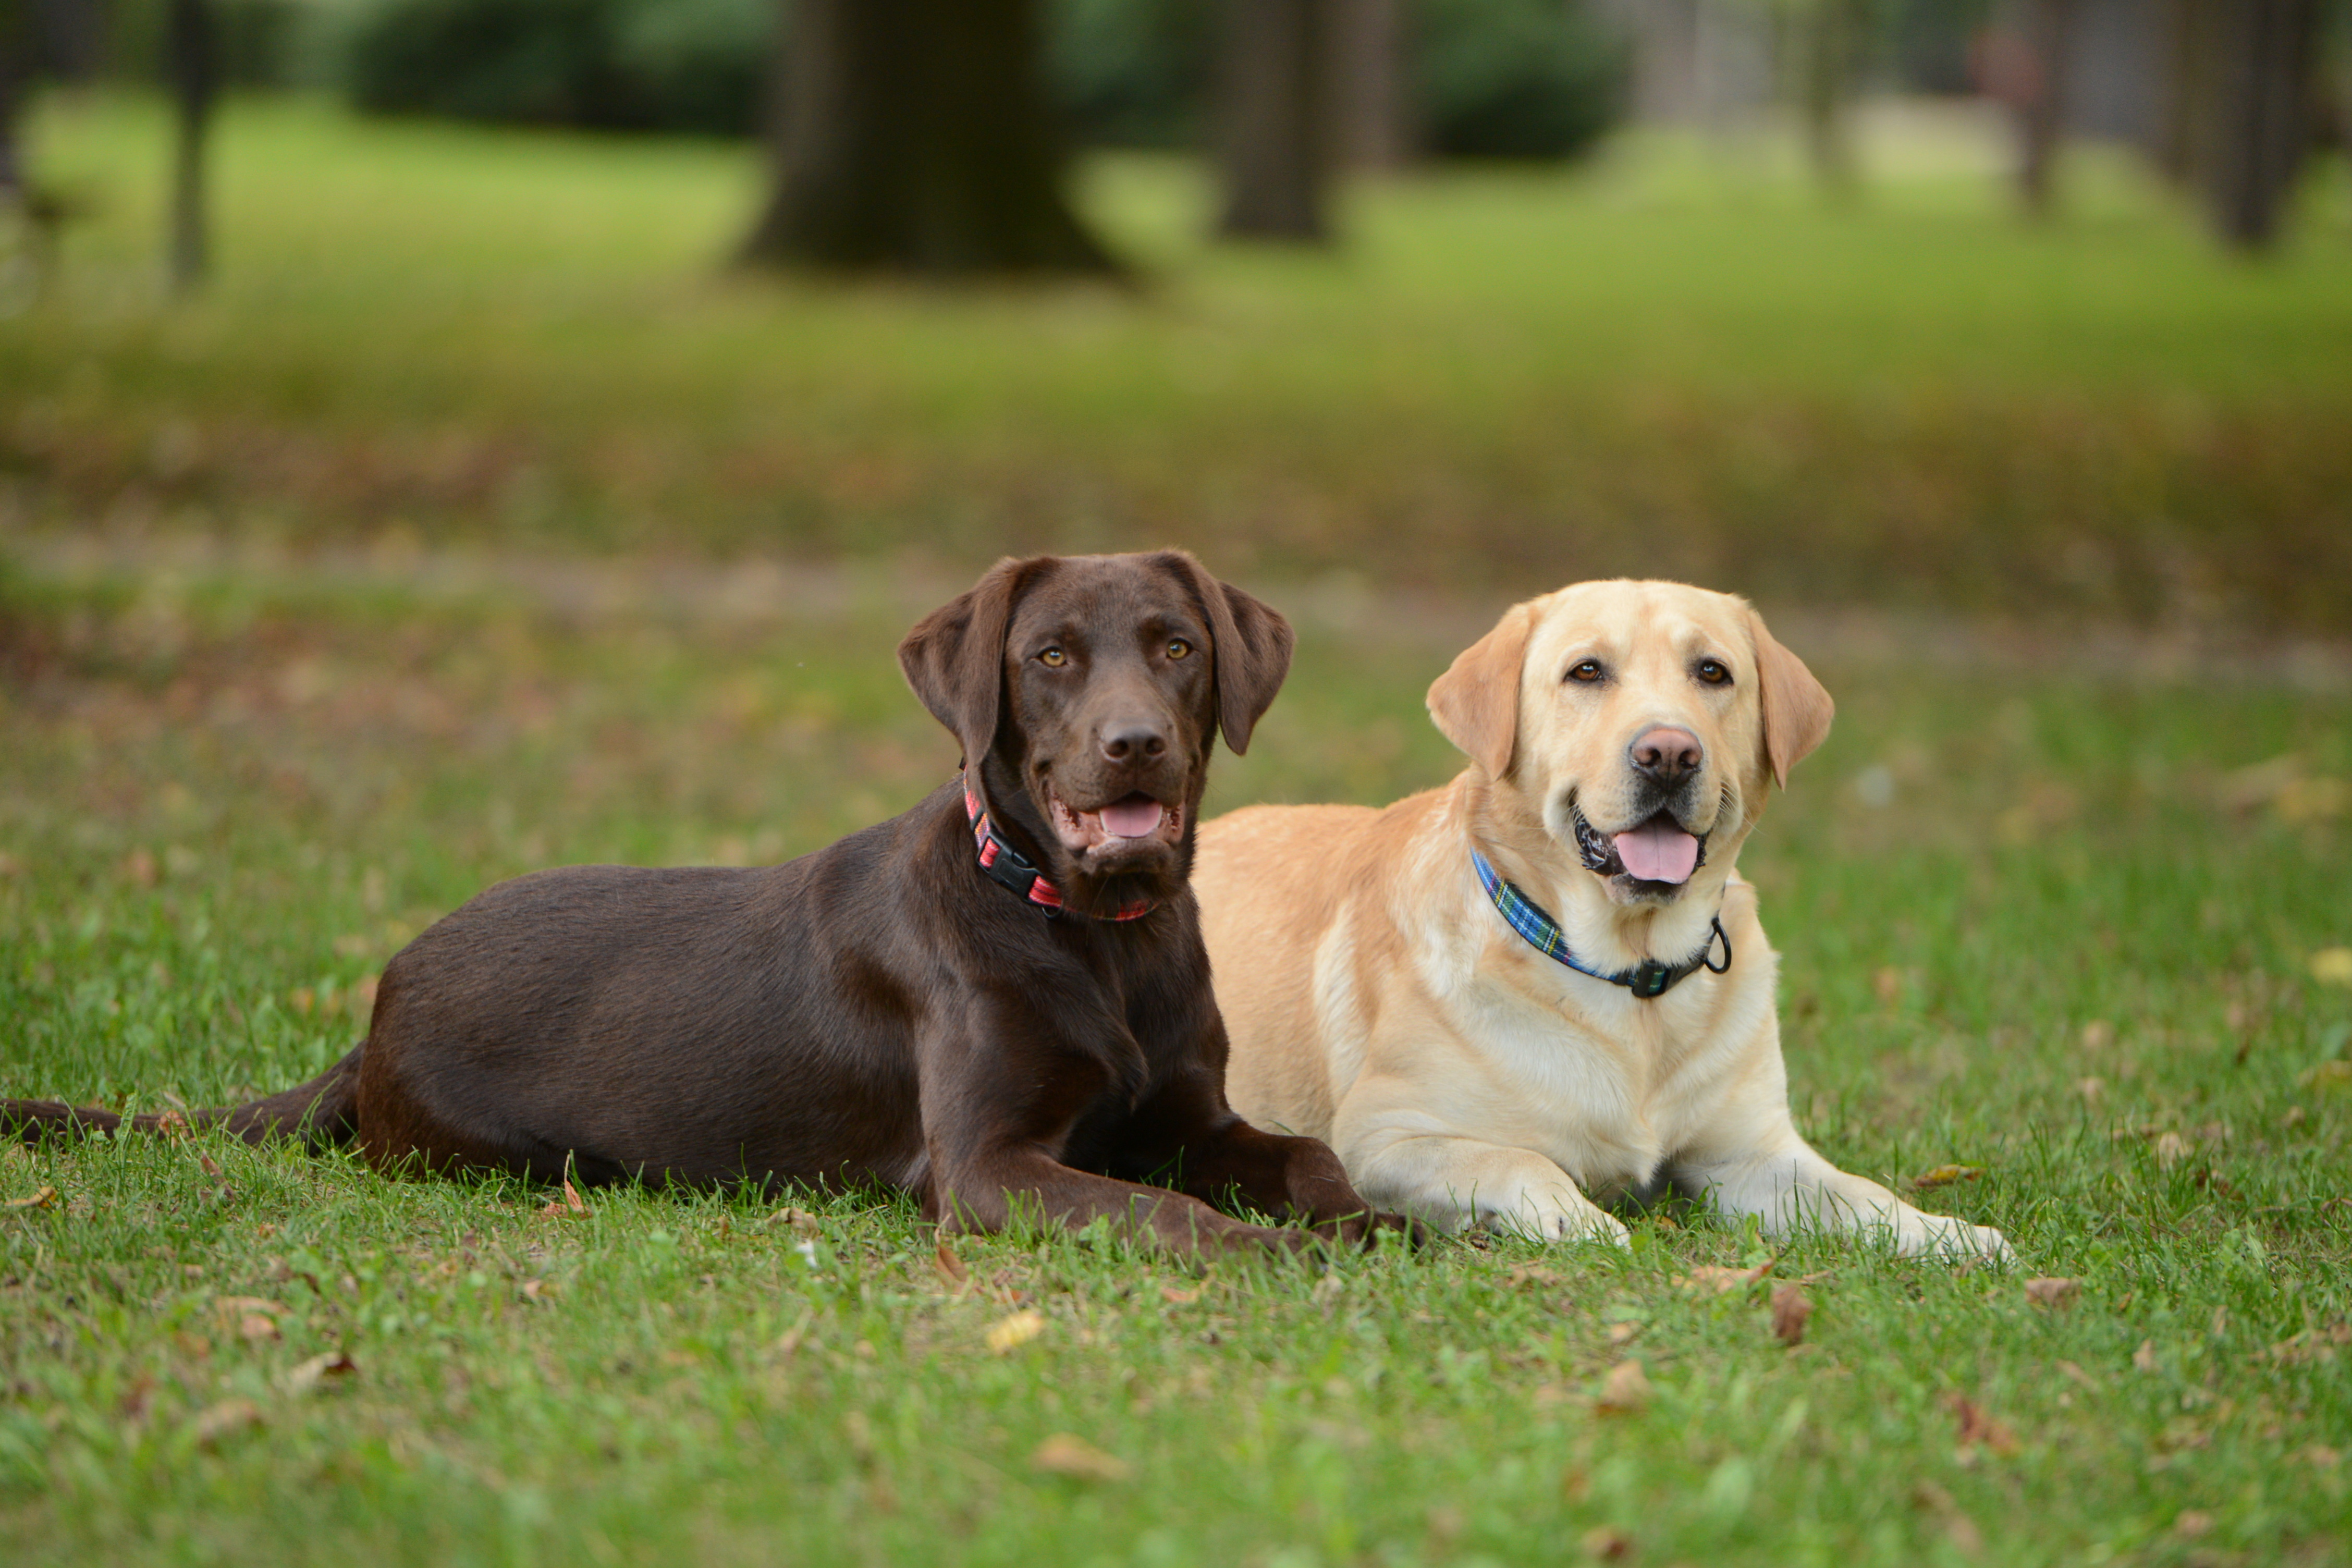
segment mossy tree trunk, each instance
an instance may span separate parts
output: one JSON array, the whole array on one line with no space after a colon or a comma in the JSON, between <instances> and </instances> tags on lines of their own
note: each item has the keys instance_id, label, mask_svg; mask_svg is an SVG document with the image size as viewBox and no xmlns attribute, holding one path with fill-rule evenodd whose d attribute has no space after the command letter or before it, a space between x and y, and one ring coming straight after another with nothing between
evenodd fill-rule
<instances>
[{"instance_id":1,"label":"mossy tree trunk","mask_svg":"<svg viewBox=\"0 0 2352 1568\"><path fill-rule=\"evenodd\" d=\"M942 275L1116 271L1116 263L1076 218L1063 195L1065 159L1042 77L1035 0L796 0L780 63L781 94L773 132L775 171L772 196L740 254L747 265Z\"/></svg>"}]
</instances>

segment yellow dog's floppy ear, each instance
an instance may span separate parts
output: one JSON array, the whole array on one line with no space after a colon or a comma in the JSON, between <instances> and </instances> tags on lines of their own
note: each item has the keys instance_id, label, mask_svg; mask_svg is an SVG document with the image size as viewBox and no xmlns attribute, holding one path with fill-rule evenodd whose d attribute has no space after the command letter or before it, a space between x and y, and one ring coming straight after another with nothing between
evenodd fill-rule
<instances>
[{"instance_id":1,"label":"yellow dog's floppy ear","mask_svg":"<svg viewBox=\"0 0 2352 1568\"><path fill-rule=\"evenodd\" d=\"M1752 607L1748 618L1759 676L1762 730L1766 757L1776 782L1785 788L1790 769L1821 744L1830 730L1834 711L1833 700L1803 662L1773 637Z\"/></svg>"},{"instance_id":2,"label":"yellow dog's floppy ear","mask_svg":"<svg viewBox=\"0 0 2352 1568\"><path fill-rule=\"evenodd\" d=\"M1487 634L1455 658L1449 669L1429 688L1427 708L1439 731L1496 779L1506 775L1512 763L1518 724L1520 679L1534 617L1529 605L1514 605Z\"/></svg>"}]
</instances>

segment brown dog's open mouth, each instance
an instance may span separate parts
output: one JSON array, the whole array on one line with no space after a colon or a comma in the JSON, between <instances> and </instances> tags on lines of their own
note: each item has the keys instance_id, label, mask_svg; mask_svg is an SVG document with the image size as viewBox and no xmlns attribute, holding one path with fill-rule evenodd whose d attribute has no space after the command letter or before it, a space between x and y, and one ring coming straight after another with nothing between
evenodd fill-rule
<instances>
[{"instance_id":1,"label":"brown dog's open mouth","mask_svg":"<svg viewBox=\"0 0 2352 1568\"><path fill-rule=\"evenodd\" d=\"M1049 791L1048 799L1052 826L1064 847L1076 856L1113 856L1147 844L1173 844L1181 835L1182 812L1138 791L1092 810L1077 810Z\"/></svg>"},{"instance_id":2,"label":"brown dog's open mouth","mask_svg":"<svg viewBox=\"0 0 2352 1568\"><path fill-rule=\"evenodd\" d=\"M1675 887L1685 882L1705 861L1705 836L1690 834L1667 812L1661 810L1633 828L1604 837L1571 808L1580 858L1588 869L1605 877L1623 875L1640 882Z\"/></svg>"}]
</instances>

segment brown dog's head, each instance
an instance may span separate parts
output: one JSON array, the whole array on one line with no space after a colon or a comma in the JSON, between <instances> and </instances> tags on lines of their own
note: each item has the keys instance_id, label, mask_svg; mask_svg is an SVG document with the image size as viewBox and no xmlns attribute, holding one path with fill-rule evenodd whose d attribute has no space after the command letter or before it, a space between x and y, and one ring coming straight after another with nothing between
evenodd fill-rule
<instances>
[{"instance_id":1,"label":"brown dog's head","mask_svg":"<svg viewBox=\"0 0 2352 1568\"><path fill-rule=\"evenodd\" d=\"M1483 770L1501 800L1517 805L1594 874L1617 904L1658 905L1675 902L1704 865L1715 867L1718 883L1761 810L1769 779L1785 784L1789 769L1825 738L1834 709L1829 695L1798 658L1774 640L1750 605L1734 596L1670 583L1620 580L1577 584L1516 606L1430 688L1429 707L1437 727Z\"/></svg>"},{"instance_id":2,"label":"brown dog's head","mask_svg":"<svg viewBox=\"0 0 2352 1568\"><path fill-rule=\"evenodd\" d=\"M1286 675L1294 637L1286 619L1255 598L1210 576L1190 554L1174 552L1001 561L970 591L919 623L899 646L900 664L918 696L962 744L971 784L995 818L1021 830L1046 858L1039 863L1075 909L1101 913L1139 897L1163 897L1190 874L1192 834L1212 745L1219 731L1239 753Z\"/></svg>"}]
</instances>

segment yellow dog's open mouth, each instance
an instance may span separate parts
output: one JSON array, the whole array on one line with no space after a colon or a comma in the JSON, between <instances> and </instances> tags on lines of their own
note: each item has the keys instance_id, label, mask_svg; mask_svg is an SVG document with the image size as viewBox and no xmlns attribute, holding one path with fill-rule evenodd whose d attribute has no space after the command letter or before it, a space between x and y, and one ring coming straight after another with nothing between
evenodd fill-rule
<instances>
[{"instance_id":1,"label":"yellow dog's open mouth","mask_svg":"<svg viewBox=\"0 0 2352 1568\"><path fill-rule=\"evenodd\" d=\"M1580 857L1587 868L1602 877L1625 876L1640 882L1675 886L1685 883L1705 860L1705 837L1688 832L1668 813L1663 810L1629 830L1604 836L1591 826L1579 811L1570 809Z\"/></svg>"}]
</instances>

